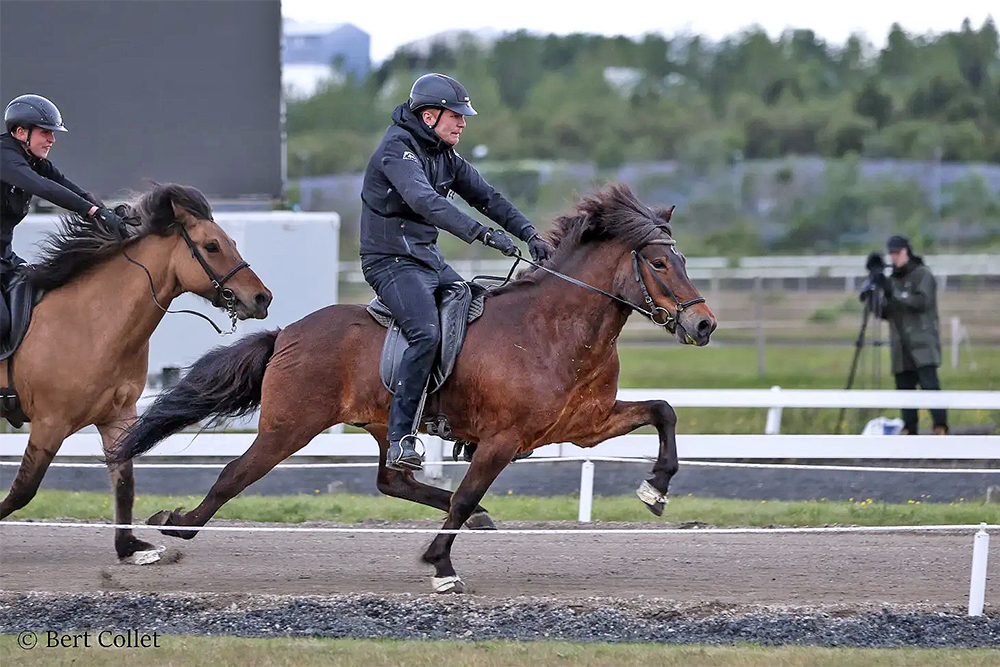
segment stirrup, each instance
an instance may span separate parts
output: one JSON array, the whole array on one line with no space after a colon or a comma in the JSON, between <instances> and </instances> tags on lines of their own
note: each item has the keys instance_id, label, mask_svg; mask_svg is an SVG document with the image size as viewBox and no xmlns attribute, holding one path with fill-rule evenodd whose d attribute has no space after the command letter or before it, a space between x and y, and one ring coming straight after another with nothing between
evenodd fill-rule
<instances>
[{"instance_id":1,"label":"stirrup","mask_svg":"<svg viewBox=\"0 0 1000 667\"><path fill-rule=\"evenodd\" d=\"M422 462L426 451L420 439L414 434L409 434L400 439L396 446L400 447L396 459L390 456L393 446L392 442L386 455L386 467L398 471L417 471L422 470ZM414 443L413 448L416 455L416 460L412 457L404 458L402 444L409 439L412 439ZM418 446L424 453L417 451Z\"/></svg>"}]
</instances>

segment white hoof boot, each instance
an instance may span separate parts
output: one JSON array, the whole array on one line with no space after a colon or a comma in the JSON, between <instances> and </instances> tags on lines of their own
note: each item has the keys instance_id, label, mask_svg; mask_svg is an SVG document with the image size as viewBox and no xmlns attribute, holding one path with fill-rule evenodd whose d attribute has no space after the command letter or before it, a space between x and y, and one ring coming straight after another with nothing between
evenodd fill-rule
<instances>
[{"instance_id":1,"label":"white hoof boot","mask_svg":"<svg viewBox=\"0 0 1000 667\"><path fill-rule=\"evenodd\" d=\"M166 545L161 545L151 550L138 551L121 561L125 563L136 565L147 565L152 564L160 560L162 554L166 549Z\"/></svg>"},{"instance_id":2,"label":"white hoof boot","mask_svg":"<svg viewBox=\"0 0 1000 667\"><path fill-rule=\"evenodd\" d=\"M464 593L466 589L464 582L456 575L442 577L432 577L431 582L435 593Z\"/></svg>"},{"instance_id":3,"label":"white hoof boot","mask_svg":"<svg viewBox=\"0 0 1000 667\"><path fill-rule=\"evenodd\" d=\"M662 516L666 503L670 502L666 494L662 494L646 481L643 481L641 485L636 492L640 500L646 505L649 510L657 516Z\"/></svg>"}]
</instances>

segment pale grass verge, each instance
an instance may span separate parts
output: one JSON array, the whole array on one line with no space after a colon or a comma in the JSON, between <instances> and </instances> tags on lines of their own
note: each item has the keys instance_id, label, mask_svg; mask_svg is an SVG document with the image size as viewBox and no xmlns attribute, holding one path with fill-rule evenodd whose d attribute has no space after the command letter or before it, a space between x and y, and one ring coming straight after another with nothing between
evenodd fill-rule
<instances>
[{"instance_id":1,"label":"pale grass verge","mask_svg":"<svg viewBox=\"0 0 1000 667\"><path fill-rule=\"evenodd\" d=\"M19 648L13 635L0 636L0 664L27 667L54 667L86 665L90 667L181 667L189 665L211 665L215 667L304 667L311 665L338 667L353 665L391 665L395 667L494 667L522 665L533 667L593 667L613 665L620 667L724 667L853 667L861 665L875 667L984 667L997 665L999 652L985 649L852 649L848 648L731 646L636 644L590 644L552 641L506 642L356 640L166 636L160 638L160 648L139 649L61 648L37 648L27 651Z\"/></svg>"},{"instance_id":2,"label":"pale grass verge","mask_svg":"<svg viewBox=\"0 0 1000 667\"><path fill-rule=\"evenodd\" d=\"M1000 504L989 504L980 499L940 504L927 497L919 497L904 504L887 504L860 497L847 501L753 501L682 496L673 498L661 519L656 519L633 495L594 497L593 518L596 522L652 522L666 524L693 522L720 527L816 526L833 525L887 526L898 525L974 525L981 522L1000 523ZM287 523L322 521L352 524L373 520L387 521L444 520L444 512L407 501L384 496L318 493L311 495L280 496L242 495L227 503L216 515L216 519ZM9 520L48 519L113 520L112 498L110 493L43 490L24 508L11 516ZM508 494L506 489L496 488L482 502L496 521L577 521L579 499L572 496L531 497ZM136 495L135 516L138 523L159 510L180 507L191 509L201 501L201 496L148 496L140 493Z\"/></svg>"}]
</instances>

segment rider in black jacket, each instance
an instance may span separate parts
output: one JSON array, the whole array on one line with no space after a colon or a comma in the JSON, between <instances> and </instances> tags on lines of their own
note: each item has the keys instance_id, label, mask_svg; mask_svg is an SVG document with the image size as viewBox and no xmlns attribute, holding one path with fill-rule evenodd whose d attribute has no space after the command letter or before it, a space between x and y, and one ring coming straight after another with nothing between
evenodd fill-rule
<instances>
[{"instance_id":1,"label":"rider in black jacket","mask_svg":"<svg viewBox=\"0 0 1000 667\"><path fill-rule=\"evenodd\" d=\"M25 262L12 251L13 229L27 215L32 196L38 196L52 203L81 215L94 217L121 238L125 238L124 222L118 215L103 206L99 199L81 189L54 167L47 157L55 138L54 132L66 132L60 112L52 102L38 95L22 95L11 101L6 108L4 116L7 132L0 136L0 237L0 318L7 318L6 291L14 268Z\"/></svg>"},{"instance_id":2,"label":"rider in black jacket","mask_svg":"<svg viewBox=\"0 0 1000 667\"><path fill-rule=\"evenodd\" d=\"M416 413L440 344L439 318L435 293L439 286L464 280L445 261L436 243L441 228L470 243L477 240L510 256L517 254L514 242L504 231L487 227L455 207L447 198L454 193L527 244L535 261L546 261L554 251L551 245L540 237L524 215L480 176L477 170L454 150L466 123L464 117L476 115L465 88L458 81L440 74L427 74L415 80L408 101L394 109L391 125L368 163L363 182L360 247L363 274L382 302L389 308L410 344L404 356L389 415L389 449L386 466L399 470L420 470L423 464L415 446L418 417Z\"/></svg>"}]
</instances>

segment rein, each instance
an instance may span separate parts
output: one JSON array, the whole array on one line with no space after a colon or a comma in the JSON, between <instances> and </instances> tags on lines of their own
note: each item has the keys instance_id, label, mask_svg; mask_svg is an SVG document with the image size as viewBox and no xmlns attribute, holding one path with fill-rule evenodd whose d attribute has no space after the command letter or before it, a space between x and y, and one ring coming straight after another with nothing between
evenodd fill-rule
<instances>
[{"instance_id":1,"label":"rein","mask_svg":"<svg viewBox=\"0 0 1000 667\"><path fill-rule=\"evenodd\" d=\"M570 283L607 297L622 304L648 318L652 323L665 329L671 333L676 332L677 316L690 306L707 301L701 296L681 302L667 285L660 279L655 270L639 252L644 246L654 244L676 246L675 239L658 239L645 242L636 250L631 250L635 280L640 286L647 308L642 307L618 296L537 263L522 256L518 250L516 260L504 283L508 282L518 263L522 261ZM672 314L663 307L655 305L642 276L639 266L640 261L646 266L657 283L676 306L676 314ZM658 312L663 314L662 321L657 319Z\"/></svg>"},{"instance_id":2,"label":"rein","mask_svg":"<svg viewBox=\"0 0 1000 667\"><path fill-rule=\"evenodd\" d=\"M243 268L249 268L249 263L245 261L241 262L220 279L216 275L196 247L183 225L179 225L181 234L193 256L199 263L209 278L219 300L224 302L225 311L231 320L231 331L225 332L207 316L199 312L187 309L175 310L170 310L161 305L155 293L155 286L150 272L145 266L129 256L127 250L123 246L123 254L127 260L143 269L147 276L153 301L164 313L178 314L183 313L195 315L205 320L221 335L230 335L235 333L238 319L236 311L236 299L235 294L231 289L224 287L225 283Z\"/></svg>"}]
</instances>

